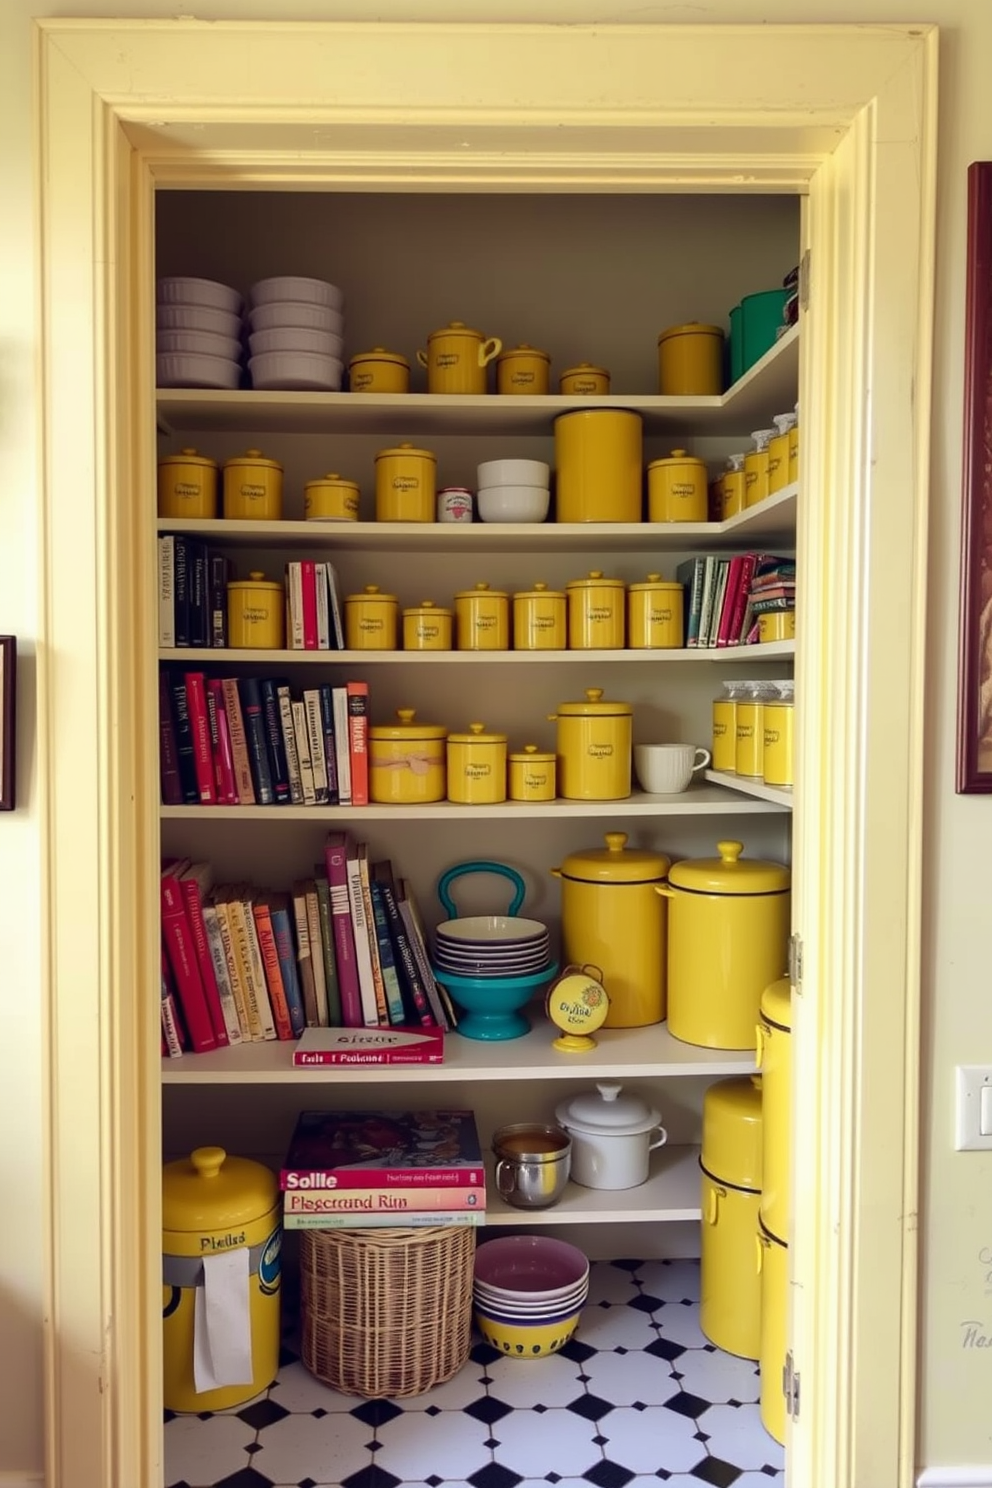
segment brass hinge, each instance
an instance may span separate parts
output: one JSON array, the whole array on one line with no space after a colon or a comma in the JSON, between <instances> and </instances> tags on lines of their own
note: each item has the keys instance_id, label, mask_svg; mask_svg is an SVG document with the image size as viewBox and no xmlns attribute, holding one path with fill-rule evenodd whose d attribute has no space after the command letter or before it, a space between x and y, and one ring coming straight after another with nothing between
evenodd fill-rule
<instances>
[{"instance_id":1,"label":"brass hinge","mask_svg":"<svg viewBox=\"0 0 992 1488\"><path fill-rule=\"evenodd\" d=\"M788 978L793 988L798 992L802 992L803 962L803 945L802 938L797 932L790 936L788 944Z\"/></svg>"},{"instance_id":2,"label":"brass hinge","mask_svg":"<svg viewBox=\"0 0 992 1488\"><path fill-rule=\"evenodd\" d=\"M782 1386L786 1404L786 1412L794 1420L798 1420L800 1405L800 1373L795 1369L793 1355L790 1349L787 1353L782 1373Z\"/></svg>"},{"instance_id":3,"label":"brass hinge","mask_svg":"<svg viewBox=\"0 0 992 1488\"><path fill-rule=\"evenodd\" d=\"M808 309L809 303L810 257L810 250L806 249L800 260L798 286L800 307L804 310Z\"/></svg>"}]
</instances>

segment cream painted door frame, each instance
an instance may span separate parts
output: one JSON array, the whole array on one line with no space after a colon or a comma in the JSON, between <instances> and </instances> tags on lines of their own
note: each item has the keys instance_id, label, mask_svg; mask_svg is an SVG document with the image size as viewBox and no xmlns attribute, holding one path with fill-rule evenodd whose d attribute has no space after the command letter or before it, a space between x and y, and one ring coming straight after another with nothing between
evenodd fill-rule
<instances>
[{"instance_id":1,"label":"cream painted door frame","mask_svg":"<svg viewBox=\"0 0 992 1488\"><path fill-rule=\"evenodd\" d=\"M802 986L796 1013L798 1215L792 1240L792 1342L803 1391L789 1446L791 1488L907 1488L913 1479L916 1343L917 1090L923 639L934 192L936 31L927 27L648 27L50 21L37 26L44 428L42 622L39 652L39 743L47 852L49 1190L48 1488L133 1488L160 1482L157 765L153 511L152 205L155 186L467 190L788 190L809 193L804 214L812 262L802 358L803 488L799 562L803 595L796 670L803 702L794 844L796 928L803 940Z\"/></svg>"}]
</instances>

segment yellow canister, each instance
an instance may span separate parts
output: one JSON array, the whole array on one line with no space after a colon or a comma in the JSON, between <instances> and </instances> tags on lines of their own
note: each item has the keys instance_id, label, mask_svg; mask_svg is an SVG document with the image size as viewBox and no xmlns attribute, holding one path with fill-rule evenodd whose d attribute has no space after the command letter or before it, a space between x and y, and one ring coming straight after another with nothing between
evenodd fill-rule
<instances>
[{"instance_id":1,"label":"yellow canister","mask_svg":"<svg viewBox=\"0 0 992 1488\"><path fill-rule=\"evenodd\" d=\"M426 523L435 521L436 475L436 457L433 452L405 443L397 447L384 449L375 456L375 517L376 521Z\"/></svg>"},{"instance_id":2,"label":"yellow canister","mask_svg":"<svg viewBox=\"0 0 992 1488\"><path fill-rule=\"evenodd\" d=\"M399 603L395 595L382 593L377 585L366 585L362 592L346 596L344 601L345 617L345 643L348 650L396 650L397 646Z\"/></svg>"},{"instance_id":3,"label":"yellow canister","mask_svg":"<svg viewBox=\"0 0 992 1488\"><path fill-rule=\"evenodd\" d=\"M508 758L508 792L510 801L548 801L556 799L556 764L554 753L540 751L535 744L526 744L522 751L511 753Z\"/></svg>"},{"instance_id":4,"label":"yellow canister","mask_svg":"<svg viewBox=\"0 0 992 1488\"><path fill-rule=\"evenodd\" d=\"M695 1046L732 1050L753 1048L761 994L786 964L790 917L790 872L783 864L742 857L741 842L720 841L717 858L680 861L672 866L668 884L658 888L669 900L668 972L669 976L668 1022L671 1035Z\"/></svg>"},{"instance_id":5,"label":"yellow canister","mask_svg":"<svg viewBox=\"0 0 992 1488\"><path fill-rule=\"evenodd\" d=\"M790 680L776 683L776 696L765 699L763 710L763 779L766 784L790 788L794 783L794 685Z\"/></svg>"},{"instance_id":6,"label":"yellow canister","mask_svg":"<svg viewBox=\"0 0 992 1488\"><path fill-rule=\"evenodd\" d=\"M796 420L789 432L788 465L788 482L793 483L799 480L799 438L798 415L798 402L795 407Z\"/></svg>"},{"instance_id":7,"label":"yellow canister","mask_svg":"<svg viewBox=\"0 0 992 1488\"><path fill-rule=\"evenodd\" d=\"M285 647L285 598L283 584L266 580L264 573L252 570L247 580L235 580L228 583L227 590L228 612L228 644L233 649L256 648L277 650Z\"/></svg>"},{"instance_id":8,"label":"yellow canister","mask_svg":"<svg viewBox=\"0 0 992 1488\"><path fill-rule=\"evenodd\" d=\"M335 473L329 473L323 477L304 483L304 519L315 521L354 521L358 519L360 502L360 491L358 483L346 479Z\"/></svg>"},{"instance_id":9,"label":"yellow canister","mask_svg":"<svg viewBox=\"0 0 992 1488\"><path fill-rule=\"evenodd\" d=\"M723 479L722 494L722 519L725 520L742 512L745 505L745 486L746 476L744 468L745 452L728 455Z\"/></svg>"},{"instance_id":10,"label":"yellow canister","mask_svg":"<svg viewBox=\"0 0 992 1488\"><path fill-rule=\"evenodd\" d=\"M659 394L664 395L682 395L695 396L718 395L723 392L723 355L724 333L720 327L691 322L666 329L658 338Z\"/></svg>"},{"instance_id":11,"label":"yellow canister","mask_svg":"<svg viewBox=\"0 0 992 1488\"><path fill-rule=\"evenodd\" d=\"M263 1164L227 1155L222 1147L201 1147L186 1158L163 1166L163 1401L166 1409L179 1412L219 1411L238 1406L264 1391L277 1375L280 1343L281 1235L278 1181ZM210 1360L214 1369L204 1378L199 1359Z\"/></svg>"},{"instance_id":12,"label":"yellow canister","mask_svg":"<svg viewBox=\"0 0 992 1488\"><path fill-rule=\"evenodd\" d=\"M735 773L743 777L759 779L763 777L763 759L764 737L763 710L766 701L777 695L774 683L762 682L743 682L736 700L735 731Z\"/></svg>"},{"instance_id":13,"label":"yellow canister","mask_svg":"<svg viewBox=\"0 0 992 1488\"><path fill-rule=\"evenodd\" d=\"M796 632L795 610L791 610L765 612L758 616L758 630L760 643L794 639Z\"/></svg>"},{"instance_id":14,"label":"yellow canister","mask_svg":"<svg viewBox=\"0 0 992 1488\"><path fill-rule=\"evenodd\" d=\"M514 592L512 620L513 643L514 649L539 650L561 650L566 648L567 640L566 611L566 596L564 591L549 590L546 583L538 580L531 591Z\"/></svg>"},{"instance_id":15,"label":"yellow canister","mask_svg":"<svg viewBox=\"0 0 992 1488\"><path fill-rule=\"evenodd\" d=\"M404 394L409 392L410 364L404 356L376 346L370 351L354 355L349 362L349 388L352 393L381 394Z\"/></svg>"},{"instance_id":16,"label":"yellow canister","mask_svg":"<svg viewBox=\"0 0 992 1488\"><path fill-rule=\"evenodd\" d=\"M759 1361L760 1371L760 1418L767 1432L781 1445L785 1445L786 1431L786 1412L783 1380L788 1344L788 1246L783 1240L772 1234L763 1226L759 1217L757 1231L757 1265L760 1279L761 1315Z\"/></svg>"},{"instance_id":17,"label":"yellow canister","mask_svg":"<svg viewBox=\"0 0 992 1488\"><path fill-rule=\"evenodd\" d=\"M792 1073L792 1015L791 986L787 976L773 981L761 994L759 1019L756 1029L757 1064L762 1073L764 1119L762 1137L763 1180L759 1212L763 1222L770 1232L779 1237L789 1237L791 1212Z\"/></svg>"},{"instance_id":18,"label":"yellow canister","mask_svg":"<svg viewBox=\"0 0 992 1488\"><path fill-rule=\"evenodd\" d=\"M499 338L486 338L482 332L469 328L459 320L428 335L428 350L417 352L418 362L428 370L428 393L443 394L485 394L487 390L487 365L501 352L502 344Z\"/></svg>"},{"instance_id":19,"label":"yellow canister","mask_svg":"<svg viewBox=\"0 0 992 1488\"><path fill-rule=\"evenodd\" d=\"M213 519L217 517L218 466L216 461L201 455L193 448L188 447L159 459L157 479L159 517L173 519Z\"/></svg>"},{"instance_id":20,"label":"yellow canister","mask_svg":"<svg viewBox=\"0 0 992 1488\"><path fill-rule=\"evenodd\" d=\"M663 1020L666 1012L666 904L656 891L667 877L671 861L664 853L628 848L625 832L605 833L605 847L573 853L552 874L560 880L563 956L568 964L597 966L610 999L604 1027L642 1027Z\"/></svg>"},{"instance_id":21,"label":"yellow canister","mask_svg":"<svg viewBox=\"0 0 992 1488\"><path fill-rule=\"evenodd\" d=\"M681 648L683 644L683 622L684 588L681 583L662 580L659 574L651 573L645 582L630 583L627 592L628 610L627 645L632 649L667 648Z\"/></svg>"},{"instance_id":22,"label":"yellow canister","mask_svg":"<svg viewBox=\"0 0 992 1488\"><path fill-rule=\"evenodd\" d=\"M496 361L497 393L507 395L521 394L546 395L550 391L550 354L534 348L523 342L518 347L502 351Z\"/></svg>"},{"instance_id":23,"label":"yellow canister","mask_svg":"<svg viewBox=\"0 0 992 1488\"><path fill-rule=\"evenodd\" d=\"M773 416L773 421L776 426L777 432L769 442L768 486L769 494L774 494L789 484L789 450L791 431L796 422L796 414L791 412Z\"/></svg>"},{"instance_id":24,"label":"yellow canister","mask_svg":"<svg viewBox=\"0 0 992 1488\"><path fill-rule=\"evenodd\" d=\"M504 650L509 648L509 598L507 592L490 589L487 582L479 582L472 590L457 592L454 597L456 645L459 650Z\"/></svg>"},{"instance_id":25,"label":"yellow canister","mask_svg":"<svg viewBox=\"0 0 992 1488\"><path fill-rule=\"evenodd\" d=\"M701 1159L701 1201L700 1328L712 1344L740 1357L757 1360L760 1348L760 1276L754 1264L754 1247L762 1185L762 1142L763 1120L761 1079L755 1076L716 1081L704 1095Z\"/></svg>"},{"instance_id":26,"label":"yellow canister","mask_svg":"<svg viewBox=\"0 0 992 1488\"><path fill-rule=\"evenodd\" d=\"M555 419L555 458L557 482L556 520L561 523L635 523L641 521L642 499L642 417L633 411L606 409L581 409L562 414Z\"/></svg>"},{"instance_id":27,"label":"yellow canister","mask_svg":"<svg viewBox=\"0 0 992 1488\"><path fill-rule=\"evenodd\" d=\"M449 734L447 740L447 799L462 804L495 804L505 801L507 789L507 735L486 730L484 723L471 723L467 732Z\"/></svg>"},{"instance_id":28,"label":"yellow canister","mask_svg":"<svg viewBox=\"0 0 992 1488\"><path fill-rule=\"evenodd\" d=\"M723 682L720 695L714 699L712 706L712 717L711 766L713 770L736 773L736 710L737 700L743 689L743 684L736 682Z\"/></svg>"},{"instance_id":29,"label":"yellow canister","mask_svg":"<svg viewBox=\"0 0 992 1488\"><path fill-rule=\"evenodd\" d=\"M249 449L246 454L227 460L223 468L223 514L225 519L248 520L280 520L282 515L283 467L277 461L265 458L258 449Z\"/></svg>"},{"instance_id":30,"label":"yellow canister","mask_svg":"<svg viewBox=\"0 0 992 1488\"><path fill-rule=\"evenodd\" d=\"M395 725L372 725L369 730L369 800L374 803L406 805L432 803L446 798L446 729L442 726L417 722L414 709L397 709Z\"/></svg>"},{"instance_id":31,"label":"yellow canister","mask_svg":"<svg viewBox=\"0 0 992 1488\"><path fill-rule=\"evenodd\" d=\"M766 499L769 494L769 443L776 433L775 429L763 429L752 432L751 437L754 442L755 448L745 454L744 466L745 474L745 493L744 500L745 508L749 508Z\"/></svg>"},{"instance_id":32,"label":"yellow canister","mask_svg":"<svg viewBox=\"0 0 992 1488\"><path fill-rule=\"evenodd\" d=\"M559 378L559 392L563 395L595 395L604 396L610 393L610 375L607 370L589 363L584 362L564 371Z\"/></svg>"},{"instance_id":33,"label":"yellow canister","mask_svg":"<svg viewBox=\"0 0 992 1488\"><path fill-rule=\"evenodd\" d=\"M586 577L566 582L568 622L568 648L573 649L616 649L624 647L626 626L626 587L623 580L606 577L601 571L593 570Z\"/></svg>"},{"instance_id":34,"label":"yellow canister","mask_svg":"<svg viewBox=\"0 0 992 1488\"><path fill-rule=\"evenodd\" d=\"M557 714L549 715L549 720L557 723L556 749L558 792L565 799L600 801L626 799L631 793L633 707L628 703L605 699L601 688L586 689L584 700L560 703Z\"/></svg>"},{"instance_id":35,"label":"yellow canister","mask_svg":"<svg viewBox=\"0 0 992 1488\"><path fill-rule=\"evenodd\" d=\"M437 606L432 600L424 599L420 605L403 610L403 647L407 650L450 650L452 646L453 622L453 610Z\"/></svg>"},{"instance_id":36,"label":"yellow canister","mask_svg":"<svg viewBox=\"0 0 992 1488\"><path fill-rule=\"evenodd\" d=\"M669 457L652 461L648 466L648 520L654 523L687 522L705 522L708 518L708 475L705 463L700 459L691 456L683 449L674 449Z\"/></svg>"}]
</instances>

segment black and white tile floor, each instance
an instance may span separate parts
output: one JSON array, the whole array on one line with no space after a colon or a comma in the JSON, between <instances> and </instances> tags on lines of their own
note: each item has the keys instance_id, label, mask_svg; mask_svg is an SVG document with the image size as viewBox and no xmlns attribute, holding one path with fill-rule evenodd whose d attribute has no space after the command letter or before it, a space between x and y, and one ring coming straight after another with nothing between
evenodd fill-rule
<instances>
[{"instance_id":1,"label":"black and white tile floor","mask_svg":"<svg viewBox=\"0 0 992 1488\"><path fill-rule=\"evenodd\" d=\"M757 1365L714 1349L698 1328L699 1268L695 1261L594 1262L588 1302L576 1334L559 1354L530 1362L506 1358L476 1338L468 1362L452 1380L417 1398L369 1401L336 1393L309 1375L291 1347L286 1349L277 1379L264 1396L232 1412L165 1417L166 1488L406 1488L540 1488L642 1488L663 1482L670 1488L770 1488L783 1483L783 1449L764 1431L759 1418Z\"/></svg>"}]
</instances>

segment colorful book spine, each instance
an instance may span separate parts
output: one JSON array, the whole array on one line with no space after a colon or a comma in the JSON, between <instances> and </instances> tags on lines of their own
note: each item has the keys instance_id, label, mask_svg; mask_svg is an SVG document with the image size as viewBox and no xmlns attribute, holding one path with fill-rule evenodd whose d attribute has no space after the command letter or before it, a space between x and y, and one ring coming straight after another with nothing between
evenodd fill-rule
<instances>
[{"instance_id":1,"label":"colorful book spine","mask_svg":"<svg viewBox=\"0 0 992 1488\"><path fill-rule=\"evenodd\" d=\"M245 999L253 1040L276 1040L276 1031L268 996L250 902L250 893L246 887L232 888L227 903L234 947L245 995Z\"/></svg>"},{"instance_id":2,"label":"colorful book spine","mask_svg":"<svg viewBox=\"0 0 992 1488\"><path fill-rule=\"evenodd\" d=\"M324 650L330 649L330 619L326 567L325 562L314 562L317 641L317 649Z\"/></svg>"},{"instance_id":3,"label":"colorful book spine","mask_svg":"<svg viewBox=\"0 0 992 1488\"><path fill-rule=\"evenodd\" d=\"M287 1041L294 1037L290 1017L268 904L262 896L253 896L251 907L269 1001L271 1006L277 1039Z\"/></svg>"},{"instance_id":4,"label":"colorful book spine","mask_svg":"<svg viewBox=\"0 0 992 1488\"><path fill-rule=\"evenodd\" d=\"M174 565L173 593L174 597L174 643L177 648L185 648L190 646L190 587L191 580L189 539L181 535L175 535L173 541Z\"/></svg>"},{"instance_id":5,"label":"colorful book spine","mask_svg":"<svg viewBox=\"0 0 992 1488\"><path fill-rule=\"evenodd\" d=\"M236 788L239 805L254 805L256 799L244 722L237 679L223 679L222 685L231 743Z\"/></svg>"},{"instance_id":6,"label":"colorful book spine","mask_svg":"<svg viewBox=\"0 0 992 1488\"><path fill-rule=\"evenodd\" d=\"M228 605L227 588L231 575L231 561L221 554L211 552L209 557L208 596L209 630L208 644L214 648L225 648L228 644Z\"/></svg>"},{"instance_id":7,"label":"colorful book spine","mask_svg":"<svg viewBox=\"0 0 992 1488\"><path fill-rule=\"evenodd\" d=\"M277 693L290 796L291 804L304 804L304 797L302 779L293 718L291 694L288 684L280 683L277 687Z\"/></svg>"},{"instance_id":8,"label":"colorful book spine","mask_svg":"<svg viewBox=\"0 0 992 1488\"><path fill-rule=\"evenodd\" d=\"M230 891L224 889L214 891L211 897L221 938L221 942L229 981L236 1008L243 1041L250 1042L257 1038L249 1011L247 990L241 972L239 959L235 948L232 919L229 908Z\"/></svg>"},{"instance_id":9,"label":"colorful book spine","mask_svg":"<svg viewBox=\"0 0 992 1488\"><path fill-rule=\"evenodd\" d=\"M344 833L330 833L325 846L325 867L328 880L334 933L334 949L340 989L343 1025L349 1027L364 1027L364 1016L356 956L355 937L351 914L347 870L347 841Z\"/></svg>"},{"instance_id":10,"label":"colorful book spine","mask_svg":"<svg viewBox=\"0 0 992 1488\"><path fill-rule=\"evenodd\" d=\"M486 1215L484 1210L439 1210L420 1213L405 1212L402 1221L398 1221L395 1214L365 1214L361 1220L361 1228L379 1228L394 1227L400 1224L404 1228L414 1228L440 1225L451 1226L483 1226L486 1222ZM283 1228L287 1231L322 1229L356 1228L355 1215L344 1214L334 1215L323 1214L307 1215L293 1214L283 1216Z\"/></svg>"},{"instance_id":11,"label":"colorful book spine","mask_svg":"<svg viewBox=\"0 0 992 1488\"><path fill-rule=\"evenodd\" d=\"M413 952L419 969L431 1019L443 1027L446 1021L445 1012L429 960L424 930L415 901L412 897L405 880L400 880L398 906L400 915L406 927Z\"/></svg>"},{"instance_id":12,"label":"colorful book spine","mask_svg":"<svg viewBox=\"0 0 992 1488\"><path fill-rule=\"evenodd\" d=\"M315 687L303 690L303 702L304 706L311 767L313 775L315 805L328 805L328 782L325 755L323 720L321 710L319 689Z\"/></svg>"},{"instance_id":13,"label":"colorful book spine","mask_svg":"<svg viewBox=\"0 0 992 1488\"><path fill-rule=\"evenodd\" d=\"M366 681L349 681L346 686L347 702L349 757L351 783L351 805L364 806L369 804L368 730L369 722L369 687Z\"/></svg>"},{"instance_id":14,"label":"colorful book spine","mask_svg":"<svg viewBox=\"0 0 992 1488\"><path fill-rule=\"evenodd\" d=\"M158 537L158 643L160 648L170 649L175 647L175 604L174 587L175 571L174 537L170 534Z\"/></svg>"},{"instance_id":15,"label":"colorful book spine","mask_svg":"<svg viewBox=\"0 0 992 1488\"><path fill-rule=\"evenodd\" d=\"M218 782L218 798L221 804L238 805L238 794L229 724L223 686L220 679L212 678L207 681L208 708L212 716L212 728L216 733L215 765Z\"/></svg>"},{"instance_id":16,"label":"colorful book spine","mask_svg":"<svg viewBox=\"0 0 992 1488\"><path fill-rule=\"evenodd\" d=\"M307 915L306 894L306 881L298 880L293 885L291 898L295 930L298 974L302 993L306 1027L320 1027Z\"/></svg>"},{"instance_id":17,"label":"colorful book spine","mask_svg":"<svg viewBox=\"0 0 992 1488\"><path fill-rule=\"evenodd\" d=\"M188 866L177 877L183 898L194 950L212 1027L219 1047L226 1046L228 1042L224 1013L209 946L203 912L203 901L212 881L208 863L196 863Z\"/></svg>"},{"instance_id":18,"label":"colorful book spine","mask_svg":"<svg viewBox=\"0 0 992 1488\"><path fill-rule=\"evenodd\" d=\"M162 937L193 1052L206 1052L217 1047L217 1041L206 1000L181 890L174 871L167 869L161 875L161 903Z\"/></svg>"},{"instance_id":19,"label":"colorful book spine","mask_svg":"<svg viewBox=\"0 0 992 1488\"><path fill-rule=\"evenodd\" d=\"M313 875L318 901L321 940L327 996L328 1027L340 1027L342 1023L341 997L334 950L334 935L329 886L325 871L318 864Z\"/></svg>"},{"instance_id":20,"label":"colorful book spine","mask_svg":"<svg viewBox=\"0 0 992 1488\"><path fill-rule=\"evenodd\" d=\"M384 986L389 1022L395 1026L402 1025L406 1018L400 982L381 886L371 875L369 884L373 923L377 942L379 962Z\"/></svg>"},{"instance_id":21,"label":"colorful book spine","mask_svg":"<svg viewBox=\"0 0 992 1488\"><path fill-rule=\"evenodd\" d=\"M390 933L396 951L398 968L401 973L401 984L407 1004L406 1021L428 1027L434 1022L421 974L406 927L401 915L391 867L387 859L372 865L372 877L380 885Z\"/></svg>"},{"instance_id":22,"label":"colorful book spine","mask_svg":"<svg viewBox=\"0 0 992 1488\"><path fill-rule=\"evenodd\" d=\"M180 1057L184 1051L184 1033L179 1012L171 974L164 946L161 955L161 1020L163 1052L166 1057L173 1058Z\"/></svg>"},{"instance_id":23,"label":"colorful book spine","mask_svg":"<svg viewBox=\"0 0 992 1488\"><path fill-rule=\"evenodd\" d=\"M325 963L323 955L319 905L315 882L311 877L305 881L305 899L307 920L319 1026L324 1027L329 1026L329 1014Z\"/></svg>"},{"instance_id":24,"label":"colorful book spine","mask_svg":"<svg viewBox=\"0 0 992 1488\"><path fill-rule=\"evenodd\" d=\"M289 803L291 799L287 759L283 740L277 682L271 678L261 678L259 684L274 798L277 804Z\"/></svg>"},{"instance_id":25,"label":"colorful book spine","mask_svg":"<svg viewBox=\"0 0 992 1488\"><path fill-rule=\"evenodd\" d=\"M178 745L173 707L172 692L169 676L164 668L160 668L158 684L160 779L162 803L166 805L179 805L184 803L183 783L179 768Z\"/></svg>"},{"instance_id":26,"label":"colorful book spine","mask_svg":"<svg viewBox=\"0 0 992 1488\"><path fill-rule=\"evenodd\" d=\"M298 758L304 805L316 805L315 783L310 752L309 731L307 725L306 710L303 702L293 700L290 705Z\"/></svg>"},{"instance_id":27,"label":"colorful book spine","mask_svg":"<svg viewBox=\"0 0 992 1488\"><path fill-rule=\"evenodd\" d=\"M285 1192L283 1198L283 1215L327 1214L334 1215L343 1213L362 1217L366 1215L391 1214L402 1216L409 1213L429 1213L441 1210L453 1212L475 1210L486 1211L486 1191L484 1186L449 1188L420 1187L404 1191L376 1188L333 1189L320 1192L300 1191Z\"/></svg>"},{"instance_id":28,"label":"colorful book spine","mask_svg":"<svg viewBox=\"0 0 992 1488\"><path fill-rule=\"evenodd\" d=\"M733 618L736 611L743 568L743 555L734 555L729 561L726 583L717 632L716 643L717 647L725 647L731 644L731 635Z\"/></svg>"},{"instance_id":29,"label":"colorful book spine","mask_svg":"<svg viewBox=\"0 0 992 1488\"><path fill-rule=\"evenodd\" d=\"M196 539L188 539L188 560L190 580L189 628L191 647L200 648L208 646L210 633L208 595L208 561L206 544Z\"/></svg>"},{"instance_id":30,"label":"colorful book spine","mask_svg":"<svg viewBox=\"0 0 992 1488\"><path fill-rule=\"evenodd\" d=\"M306 1027L304 1004L297 969L296 955L289 910L286 895L272 895L269 908L276 948L290 1019L292 1036L298 1039Z\"/></svg>"},{"instance_id":31,"label":"colorful book spine","mask_svg":"<svg viewBox=\"0 0 992 1488\"><path fill-rule=\"evenodd\" d=\"M232 1045L240 1044L243 1040L243 1032L237 1004L231 984L223 943L219 917L216 906L207 896L202 903L202 913L209 951L221 1004L228 1043Z\"/></svg>"},{"instance_id":32,"label":"colorful book spine","mask_svg":"<svg viewBox=\"0 0 992 1488\"><path fill-rule=\"evenodd\" d=\"M332 704L337 770L339 802L342 806L352 804L349 732L347 687L335 685L332 689Z\"/></svg>"},{"instance_id":33,"label":"colorful book spine","mask_svg":"<svg viewBox=\"0 0 992 1488\"><path fill-rule=\"evenodd\" d=\"M240 698L249 759L256 800L259 805L273 805L275 800L259 683L257 678L245 677L238 680L238 690Z\"/></svg>"},{"instance_id":34,"label":"colorful book spine","mask_svg":"<svg viewBox=\"0 0 992 1488\"><path fill-rule=\"evenodd\" d=\"M193 750L193 761L197 784L199 804L216 804L216 790L204 672L184 672L183 677Z\"/></svg>"},{"instance_id":35,"label":"colorful book spine","mask_svg":"<svg viewBox=\"0 0 992 1488\"><path fill-rule=\"evenodd\" d=\"M318 650L316 582L314 560L302 560L300 565L301 571L302 604L303 614L303 650Z\"/></svg>"},{"instance_id":36,"label":"colorful book spine","mask_svg":"<svg viewBox=\"0 0 992 1488\"><path fill-rule=\"evenodd\" d=\"M289 648L295 650L304 650L303 597L301 563L297 561L289 561L286 566L286 584Z\"/></svg>"},{"instance_id":37,"label":"colorful book spine","mask_svg":"<svg viewBox=\"0 0 992 1488\"><path fill-rule=\"evenodd\" d=\"M368 923L366 918L357 845L349 837L346 847L346 873L355 948L355 956L358 972L363 1025L367 1027L381 1027L383 1021L378 1002L372 965Z\"/></svg>"},{"instance_id":38,"label":"colorful book spine","mask_svg":"<svg viewBox=\"0 0 992 1488\"><path fill-rule=\"evenodd\" d=\"M334 725L333 694L330 684L322 683L319 687L321 714L324 736L325 760L328 783L328 805L339 805L339 794Z\"/></svg>"}]
</instances>

